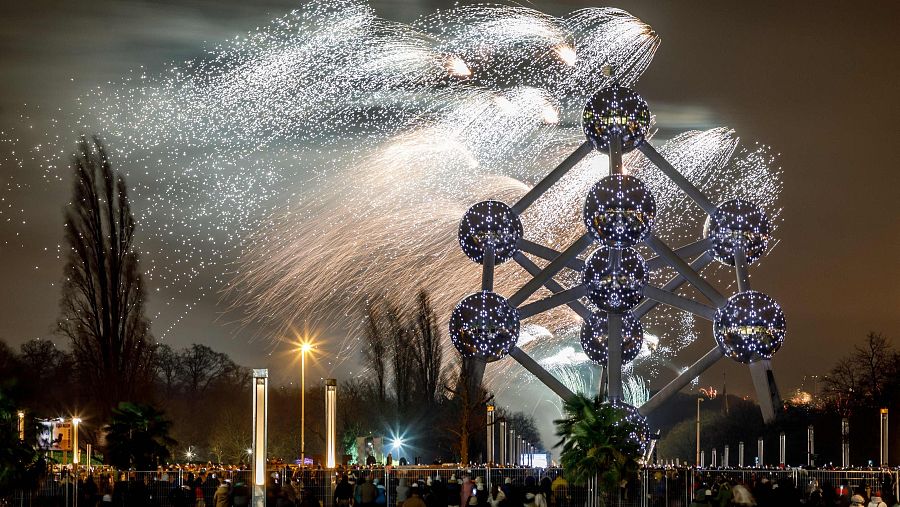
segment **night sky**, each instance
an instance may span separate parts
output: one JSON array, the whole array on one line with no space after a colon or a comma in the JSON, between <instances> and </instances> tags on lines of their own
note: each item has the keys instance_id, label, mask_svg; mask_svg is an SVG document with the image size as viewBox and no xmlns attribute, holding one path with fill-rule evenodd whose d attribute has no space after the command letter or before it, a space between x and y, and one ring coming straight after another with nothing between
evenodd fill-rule
<instances>
[{"instance_id":1,"label":"night sky","mask_svg":"<svg viewBox=\"0 0 900 507\"><path fill-rule=\"evenodd\" d=\"M804 375L824 373L871 329L900 339L900 214L897 210L900 181L897 158L900 72L896 22L900 17L900 3L872 2L857 10L845 2L679 2L633 1L605 4L624 8L651 25L662 36L662 45L637 88L656 113L660 127L672 131L728 125L747 143L757 141L774 146L784 170L783 223L777 233L780 243L753 273L753 286L776 297L787 314L789 330L785 345L773 361L782 394L798 386ZM201 54L204 49L263 24L297 6L291 1L153 1L105 0L77 3L43 0L5 4L0 40L0 130L27 143L47 142L32 133L20 115L26 112L36 121L47 120L57 108L71 108L77 96L142 66L150 73ZM51 337L57 313L62 265L55 255L62 238L63 209L69 185L44 185L35 167L16 167L7 162L0 168L5 199L0 216L0 337L15 345L36 337ZM286 353L267 357L265 348L247 340L252 331L239 328L212 297L196 308L168 339L177 348L197 341L232 354L243 365L284 369L288 362ZM451 4L447 2L378 1L371 3L384 18L405 21ZM729 392L750 393L748 370L724 361L703 375L701 383L721 385L723 369L728 368ZM572 2L526 4L557 16L594 3ZM684 364L691 362L711 346L707 338L686 351ZM168 311L151 298L151 313ZM71 150L71 144L62 143L47 149Z\"/></svg>"}]
</instances>

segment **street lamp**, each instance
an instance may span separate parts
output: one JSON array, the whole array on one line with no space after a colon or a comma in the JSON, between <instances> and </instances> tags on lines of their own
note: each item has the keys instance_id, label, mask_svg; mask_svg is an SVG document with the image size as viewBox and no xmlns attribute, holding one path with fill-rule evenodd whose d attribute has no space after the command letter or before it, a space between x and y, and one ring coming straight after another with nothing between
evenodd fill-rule
<instances>
[{"instance_id":1,"label":"street lamp","mask_svg":"<svg viewBox=\"0 0 900 507\"><path fill-rule=\"evenodd\" d=\"M301 466L305 466L305 361L306 353L312 349L312 345L308 342L302 343L300 348L301 354L301 443L300 456Z\"/></svg>"}]
</instances>

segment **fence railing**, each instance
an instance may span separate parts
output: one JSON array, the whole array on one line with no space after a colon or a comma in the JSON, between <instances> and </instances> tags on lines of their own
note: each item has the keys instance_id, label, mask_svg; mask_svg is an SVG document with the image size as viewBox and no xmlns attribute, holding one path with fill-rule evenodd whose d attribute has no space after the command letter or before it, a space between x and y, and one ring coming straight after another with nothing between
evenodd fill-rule
<instances>
[{"instance_id":1,"label":"fence railing","mask_svg":"<svg viewBox=\"0 0 900 507\"><path fill-rule=\"evenodd\" d=\"M585 486L569 485L552 493L547 503L552 507L645 507L689 505L698 489L705 490L722 479L750 485L766 482L791 485L801 492L809 492L811 484L823 488L845 487L851 491L882 491L886 497L896 501L899 478L897 470L756 469L696 469L683 467L643 468L636 478L617 490L600 494L595 480ZM93 507L97 506L192 507L196 505L197 486L208 507L214 506L213 498L220 481L229 481L233 486L250 485L250 470L212 469L199 471L177 470L135 471L121 472L108 469L96 469L89 480L85 471L76 479L66 471L53 471L35 492L14 492L11 505L26 506ZM341 474L353 474L356 478L375 479L384 490L385 507L396 507L397 488L403 478L409 485L418 481L424 490L439 480L444 488L451 479L471 478L473 488L476 480L488 493L493 485L521 492L531 485L536 488L562 474L562 469L516 468L407 467L339 470L299 469L292 467L273 467L269 469L268 505L300 504L304 495L314 495L323 507L334 507L334 489ZM106 494L109 502L102 502Z\"/></svg>"}]
</instances>

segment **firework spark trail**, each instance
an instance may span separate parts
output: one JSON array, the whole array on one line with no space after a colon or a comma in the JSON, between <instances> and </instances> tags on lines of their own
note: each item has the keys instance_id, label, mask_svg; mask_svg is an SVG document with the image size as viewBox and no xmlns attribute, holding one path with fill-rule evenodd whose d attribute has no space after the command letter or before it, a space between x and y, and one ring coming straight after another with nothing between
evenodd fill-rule
<instances>
[{"instance_id":1,"label":"firework spark trail","mask_svg":"<svg viewBox=\"0 0 900 507\"><path fill-rule=\"evenodd\" d=\"M474 6L439 12L409 26L379 19L368 5L352 0L309 1L304 7L211 52L207 58L175 65L159 77L136 71L120 84L97 90L82 99L83 108L69 122L73 131L103 132L126 168L143 232L151 235L141 246L152 283L167 293L196 294L183 312L167 326L157 314L155 333L164 339L200 300L216 297L227 284L229 300L252 320L283 331L305 321L345 333L339 358L355 358L359 311L367 298L386 295L408 301L421 286L432 290L438 315L446 319L456 301L479 286L480 272L459 250L455 237L459 218L470 203L489 198L513 202L583 139L574 127L586 97L611 81L600 69L610 65L623 85L633 85L649 64L660 40L648 25L619 9L590 8L559 19L522 7ZM778 197L780 182L764 149L731 156L738 141L725 129L685 134L659 150L715 199L738 195L768 206ZM581 233L580 211L585 190L606 173L606 157L595 152L522 216L528 237L560 249ZM700 236L701 216L639 156L628 157L629 169L645 178L660 202L659 234L674 245ZM662 339L657 353L640 356L649 365L662 364L693 338L693 319L673 310L655 311L647 322ZM523 346L546 360L577 335L578 319L564 307L529 320L553 333ZM525 281L526 274L514 264L498 268L496 286L506 295ZM34 152L52 182L59 179L56 168L67 165L50 154ZM487 371L497 384L510 382L509 361ZM576 374L560 374L577 384ZM576 353L567 359L578 367ZM678 220L690 226L670 226Z\"/></svg>"},{"instance_id":2,"label":"firework spark trail","mask_svg":"<svg viewBox=\"0 0 900 507\"><path fill-rule=\"evenodd\" d=\"M468 130L454 130L455 139L439 135L435 127L403 137L376 150L374 155L341 174L327 190L327 203L314 210L301 203L279 215L243 259L244 269L236 276L234 288L238 304L258 319L276 315L279 322L309 321L315 314L318 325L339 321L348 337L340 348L347 358L357 353L359 312L370 298L387 295L401 302L414 300L415 293L422 288L433 291L434 304L443 326L456 302L479 287L480 270L461 253L455 239L459 217L471 203L490 198L513 202L529 187L511 177L484 173L466 144ZM684 134L661 146L659 151L676 163L716 201L736 194L768 205L774 201L769 184L751 181L760 175L773 176L767 160L739 155L731 159L738 142L726 128ZM596 153L578 165L522 217L526 234L560 250L583 231L580 212L586 189L607 172L605 156ZM662 307L645 318L645 325L669 345L638 359L634 365L655 368L667 364L673 354L694 340L692 316ZM564 307L528 319L550 333L532 341L526 334L521 346L543 358L558 354L563 347L577 341L580 318ZM677 215L675 220L661 220L656 232L675 246L701 237L702 214L692 208L661 201L661 214ZM662 200L682 197L673 184L647 165L642 157L630 157L629 171L643 171ZM502 294L511 294L527 280L528 274L510 262L498 268L494 287ZM497 389L523 382L513 374L516 364L503 360L488 367L487 378ZM538 164L547 167L578 140L574 131L550 150L554 159L538 158ZM749 179L735 173L735 168L758 163L757 171L745 171ZM587 361L569 354L570 366L577 367ZM582 387L572 372L560 375ZM450 189L445 172L457 175ZM315 218L301 222L292 218L298 214ZM668 276L662 269L655 281ZM552 370L562 371L557 360ZM485 128L477 122L471 129ZM548 294L540 291L533 299Z\"/></svg>"}]
</instances>

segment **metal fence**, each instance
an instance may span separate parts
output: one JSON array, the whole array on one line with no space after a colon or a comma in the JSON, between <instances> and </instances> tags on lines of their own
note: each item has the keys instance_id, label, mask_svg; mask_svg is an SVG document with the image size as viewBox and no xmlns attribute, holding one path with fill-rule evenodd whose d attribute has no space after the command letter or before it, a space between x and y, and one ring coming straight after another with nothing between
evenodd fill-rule
<instances>
[{"instance_id":1,"label":"metal fence","mask_svg":"<svg viewBox=\"0 0 900 507\"><path fill-rule=\"evenodd\" d=\"M823 488L847 487L851 491L862 490L871 493L880 490L895 500L900 477L895 470L820 470L790 469L696 469L683 467L643 468L637 478L618 489L600 494L595 481L584 486L569 485L552 493L548 503L553 507L637 507L688 506L697 490L704 490L719 480L726 479L750 485L766 480L772 483L789 484L801 492L806 491L811 483ZM250 483L250 471L228 469L135 471L123 472L97 468L91 475L92 486L87 483L87 475L83 472L77 481L65 471L53 471L36 492L14 492L12 506L94 507L98 505L152 507L192 507L196 505L195 494L198 484L207 506L212 507L215 490L220 481L228 480L234 485ZM400 480L405 479L408 485L418 481L424 488L439 480L445 488L450 480L468 477L489 492L492 485L522 491L529 484L539 488L542 481L552 480L562 473L562 469L508 468L408 467L340 470L298 469L294 467L274 467L269 470L268 505L300 504L304 495L314 495L323 507L334 507L334 489L341 473L377 481L384 494L386 507L395 507ZM103 495L109 495L110 503L102 503Z\"/></svg>"}]
</instances>

